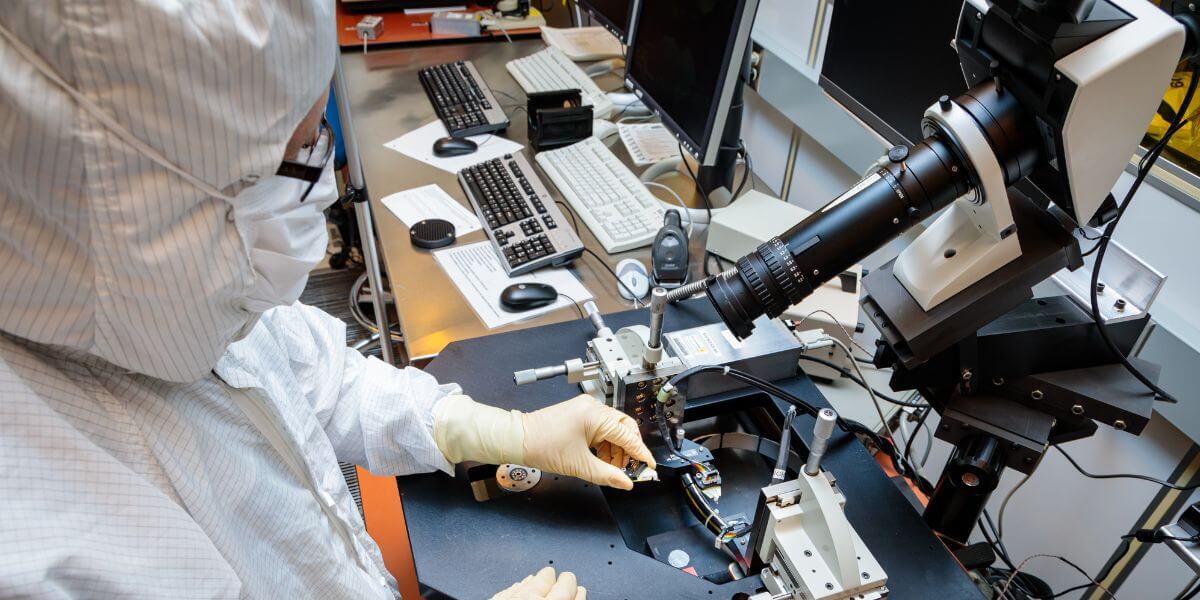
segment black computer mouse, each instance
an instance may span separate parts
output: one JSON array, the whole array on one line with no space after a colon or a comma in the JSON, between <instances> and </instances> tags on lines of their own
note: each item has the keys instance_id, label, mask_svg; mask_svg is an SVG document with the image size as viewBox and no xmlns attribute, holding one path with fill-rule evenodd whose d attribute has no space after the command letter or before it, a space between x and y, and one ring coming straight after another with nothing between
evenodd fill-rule
<instances>
[{"instance_id":1,"label":"black computer mouse","mask_svg":"<svg viewBox=\"0 0 1200 600\"><path fill-rule=\"evenodd\" d=\"M555 301L559 295L555 288L549 285L540 283L518 283L505 288L500 295L500 302L502 307L509 312L521 312L545 306Z\"/></svg>"},{"instance_id":2,"label":"black computer mouse","mask_svg":"<svg viewBox=\"0 0 1200 600\"><path fill-rule=\"evenodd\" d=\"M435 141L433 148L435 156L444 158L449 157L454 157L469 154L475 152L478 148L478 144L468 138L444 137Z\"/></svg>"}]
</instances>

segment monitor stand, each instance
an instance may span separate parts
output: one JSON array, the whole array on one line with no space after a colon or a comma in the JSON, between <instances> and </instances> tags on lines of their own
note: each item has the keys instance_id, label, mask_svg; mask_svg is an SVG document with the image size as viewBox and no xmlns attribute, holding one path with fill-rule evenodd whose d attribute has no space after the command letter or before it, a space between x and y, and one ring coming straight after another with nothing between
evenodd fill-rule
<instances>
[{"instance_id":1,"label":"monitor stand","mask_svg":"<svg viewBox=\"0 0 1200 600\"><path fill-rule=\"evenodd\" d=\"M697 173L697 180L702 191L706 192L714 208L726 206L731 202L735 191L736 166L741 147L741 129L744 111L744 91L751 77L751 52L747 49L740 74L734 90L715 161L712 166L701 166ZM746 176L750 176L747 165Z\"/></svg>"}]
</instances>

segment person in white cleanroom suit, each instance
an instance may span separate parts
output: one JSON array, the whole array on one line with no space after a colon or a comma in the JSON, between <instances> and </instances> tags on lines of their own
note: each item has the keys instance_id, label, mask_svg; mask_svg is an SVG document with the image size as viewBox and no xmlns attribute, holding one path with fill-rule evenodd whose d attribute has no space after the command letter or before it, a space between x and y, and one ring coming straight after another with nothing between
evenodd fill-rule
<instances>
[{"instance_id":1,"label":"person in white cleanroom suit","mask_svg":"<svg viewBox=\"0 0 1200 600\"><path fill-rule=\"evenodd\" d=\"M343 323L296 300L327 242L322 212L336 195L329 167L316 184L275 175L283 160L319 165L330 138L318 124L333 70L336 35L332 0L185 2L174 0L32 0L6 3L0 16L0 430L0 597L391 598L399 594L350 497L336 461L353 462L381 475L447 470L460 460L522 463L616 487L632 486L617 466L628 458L651 459L628 417L583 397L526 415L484 406L416 369L398 369L346 348ZM503 598L583 598L573 576L545 570L500 593Z\"/></svg>"}]
</instances>

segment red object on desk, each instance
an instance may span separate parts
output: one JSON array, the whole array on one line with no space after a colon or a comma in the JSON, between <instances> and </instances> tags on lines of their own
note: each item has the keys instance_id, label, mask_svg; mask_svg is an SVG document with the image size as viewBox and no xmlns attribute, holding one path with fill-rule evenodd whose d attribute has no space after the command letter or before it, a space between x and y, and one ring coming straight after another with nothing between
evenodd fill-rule
<instances>
[{"instance_id":1,"label":"red object on desk","mask_svg":"<svg viewBox=\"0 0 1200 600\"><path fill-rule=\"evenodd\" d=\"M433 35L430 30L429 22L431 13L407 15L403 10L369 13L383 17L383 33L378 40L368 41L368 48L378 45L411 44L474 39L466 36L446 35ZM338 45L344 48L362 47L364 41L356 34L355 25L366 15L348 12L340 0L337 3ZM534 27L522 29L508 29L508 35L515 37L521 37L540 34L540 28ZM468 11L474 12L486 9L480 5L464 3ZM485 33L477 39L486 39L490 37L504 38L502 33Z\"/></svg>"}]
</instances>

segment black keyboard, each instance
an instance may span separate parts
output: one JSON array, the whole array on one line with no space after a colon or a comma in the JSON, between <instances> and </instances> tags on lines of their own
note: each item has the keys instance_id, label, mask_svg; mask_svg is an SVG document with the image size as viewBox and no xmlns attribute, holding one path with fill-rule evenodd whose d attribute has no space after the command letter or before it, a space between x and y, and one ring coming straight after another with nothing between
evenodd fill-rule
<instances>
[{"instance_id":1,"label":"black keyboard","mask_svg":"<svg viewBox=\"0 0 1200 600\"><path fill-rule=\"evenodd\" d=\"M491 160L466 168L458 173L459 182L470 200L477 215L484 224L509 276L523 274L545 266L560 266L570 262L582 254L583 246L576 234L566 223L558 207L524 155L517 154Z\"/></svg>"},{"instance_id":2,"label":"black keyboard","mask_svg":"<svg viewBox=\"0 0 1200 600\"><path fill-rule=\"evenodd\" d=\"M424 68L419 71L419 79L439 118L444 124L451 136L461 137L501 131L508 127L509 121L494 96L470 61L459 61Z\"/></svg>"}]
</instances>

